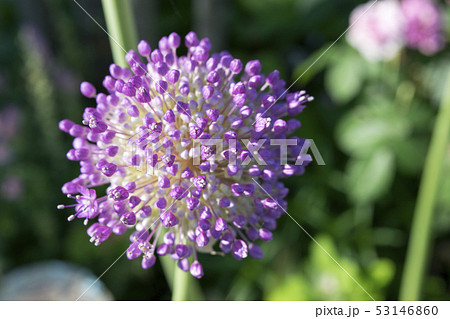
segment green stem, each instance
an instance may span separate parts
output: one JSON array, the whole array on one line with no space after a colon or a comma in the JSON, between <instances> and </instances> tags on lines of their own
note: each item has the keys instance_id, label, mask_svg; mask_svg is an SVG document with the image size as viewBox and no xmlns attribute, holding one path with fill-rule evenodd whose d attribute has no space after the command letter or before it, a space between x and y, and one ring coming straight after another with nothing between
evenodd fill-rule
<instances>
[{"instance_id":1,"label":"green stem","mask_svg":"<svg viewBox=\"0 0 450 319\"><path fill-rule=\"evenodd\" d=\"M105 17L108 32L110 36L110 45L115 63L123 67L127 66L125 55L127 51L137 46L137 33L132 10L132 1L128 0L102 0L103 9Z\"/></svg>"},{"instance_id":2,"label":"green stem","mask_svg":"<svg viewBox=\"0 0 450 319\"><path fill-rule=\"evenodd\" d=\"M443 160L450 130L450 73L449 73L444 91L440 108L436 120L429 149L426 160L415 210L405 266L400 291L400 300L416 300L420 299L421 288L423 281L431 238L431 233L433 214L437 190L438 190Z\"/></svg>"},{"instance_id":3,"label":"green stem","mask_svg":"<svg viewBox=\"0 0 450 319\"><path fill-rule=\"evenodd\" d=\"M169 256L161 256L158 258L161 264L162 269L168 285L170 287L171 291L173 291L174 279L174 273L176 265L175 264L174 260ZM162 243L162 240L158 240L158 244Z\"/></svg>"},{"instance_id":4,"label":"green stem","mask_svg":"<svg viewBox=\"0 0 450 319\"><path fill-rule=\"evenodd\" d=\"M203 294L197 279L191 276L189 272L184 272L177 266L175 261L170 257L172 256L160 256L159 259L167 282L172 292L172 301L199 300L204 300ZM162 243L162 236L159 237L159 243Z\"/></svg>"},{"instance_id":5,"label":"green stem","mask_svg":"<svg viewBox=\"0 0 450 319\"><path fill-rule=\"evenodd\" d=\"M176 262L169 256L160 256L159 259L168 284L172 291L172 301L199 300L204 300L204 297L197 279L191 276L189 272L184 272L176 266Z\"/></svg>"},{"instance_id":6,"label":"green stem","mask_svg":"<svg viewBox=\"0 0 450 319\"><path fill-rule=\"evenodd\" d=\"M192 283L192 279L190 274L191 273L182 271L179 267L174 267L174 281L172 293L172 300L175 301L183 301L188 300L188 295L189 287Z\"/></svg>"}]
</instances>

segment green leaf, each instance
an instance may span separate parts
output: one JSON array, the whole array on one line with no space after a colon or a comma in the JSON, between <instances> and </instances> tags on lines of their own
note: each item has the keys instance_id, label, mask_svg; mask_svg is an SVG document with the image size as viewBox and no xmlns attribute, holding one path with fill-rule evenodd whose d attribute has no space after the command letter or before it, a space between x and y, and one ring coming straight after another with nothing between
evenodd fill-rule
<instances>
[{"instance_id":1,"label":"green leaf","mask_svg":"<svg viewBox=\"0 0 450 319\"><path fill-rule=\"evenodd\" d=\"M378 199L388 191L392 181L395 167L395 161L394 154L387 149L380 149L367 158L357 158L350 161L347 168L347 189L350 199L356 203L360 204L364 204L372 202Z\"/></svg>"},{"instance_id":2,"label":"green leaf","mask_svg":"<svg viewBox=\"0 0 450 319\"><path fill-rule=\"evenodd\" d=\"M395 264L389 259L378 259L377 261L372 264L369 268L369 272L373 280L381 287L382 287L388 284L392 279L394 275L395 271Z\"/></svg>"},{"instance_id":3,"label":"green leaf","mask_svg":"<svg viewBox=\"0 0 450 319\"><path fill-rule=\"evenodd\" d=\"M265 299L269 301L289 301L308 300L310 293L308 293L308 289L309 283L305 281L304 277L299 273L297 274L289 274L272 289L268 293Z\"/></svg>"},{"instance_id":4,"label":"green leaf","mask_svg":"<svg viewBox=\"0 0 450 319\"><path fill-rule=\"evenodd\" d=\"M396 147L394 149L396 155L399 171L406 174L413 175L417 174L422 168L425 160L425 155L427 151L427 140L423 138L414 138L416 139L411 139L399 141L396 143Z\"/></svg>"},{"instance_id":5,"label":"green leaf","mask_svg":"<svg viewBox=\"0 0 450 319\"><path fill-rule=\"evenodd\" d=\"M390 105L375 105L369 107L363 106L352 111L345 116L338 125L336 133L338 142L343 150L349 154L355 156L365 157L371 154L380 148L395 148L397 142L403 140L409 131L408 124L404 119L394 111Z\"/></svg>"},{"instance_id":6,"label":"green leaf","mask_svg":"<svg viewBox=\"0 0 450 319\"><path fill-rule=\"evenodd\" d=\"M330 58L324 55L332 53L328 51L332 43L327 43L312 54L306 59L299 64L295 69L293 73L293 80L296 81L300 85L304 85L308 83L314 76L323 70L330 62Z\"/></svg>"},{"instance_id":7,"label":"green leaf","mask_svg":"<svg viewBox=\"0 0 450 319\"><path fill-rule=\"evenodd\" d=\"M445 90L445 81L447 74L448 59L442 59L433 61L421 69L423 73L424 78L422 82L423 85L429 94L431 98L432 103L436 106L438 106L441 99Z\"/></svg>"},{"instance_id":8,"label":"green leaf","mask_svg":"<svg viewBox=\"0 0 450 319\"><path fill-rule=\"evenodd\" d=\"M325 86L332 99L339 104L345 104L354 98L360 91L366 72L365 65L359 56L351 49L346 49L339 55L339 59L329 68L325 75Z\"/></svg>"}]
</instances>

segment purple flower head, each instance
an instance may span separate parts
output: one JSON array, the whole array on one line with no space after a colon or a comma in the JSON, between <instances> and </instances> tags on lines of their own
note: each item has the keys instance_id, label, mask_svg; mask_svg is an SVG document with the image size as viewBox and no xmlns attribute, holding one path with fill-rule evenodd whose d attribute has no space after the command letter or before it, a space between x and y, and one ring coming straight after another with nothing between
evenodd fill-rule
<instances>
[{"instance_id":1,"label":"purple flower head","mask_svg":"<svg viewBox=\"0 0 450 319\"><path fill-rule=\"evenodd\" d=\"M412 48L417 49L425 55L431 55L443 48L445 41L442 28L443 19L439 8L435 2L428 0L403 0L401 3L401 8L406 20L405 36L407 45Z\"/></svg>"},{"instance_id":2,"label":"purple flower head","mask_svg":"<svg viewBox=\"0 0 450 319\"><path fill-rule=\"evenodd\" d=\"M288 192L279 179L299 173L300 169L293 164L280 163L280 149L269 143L270 139L284 139L299 127L299 122L288 118L300 113L311 99L304 91L285 94L285 82L280 79L278 70L264 76L260 61L254 60L246 63L227 53L212 53L209 39L200 39L191 31L184 39L188 54L184 56L177 55L177 48L184 42L175 32L163 38L153 52L148 42L140 41L136 51L129 51L125 57L131 69L111 65L104 83L108 94L98 93L91 84L84 82L81 86L82 95L96 99L97 107L86 107L81 125L65 119L59 123L59 128L74 137L73 148L67 154L68 160L80 161L80 176L64 185L61 190L76 204L58 206L58 208L74 207L75 213L68 219L83 218L92 242L99 245L110 236L132 232L127 253L129 259L142 258L141 264L144 269L152 267L158 255L170 255L177 263L178 267L198 278L203 277L203 268L197 258L198 253L219 249L239 260L249 257L262 258L262 251L256 242L271 241L278 217L286 207L284 199ZM297 158L299 147L289 147L289 158ZM108 194L97 196L95 189L105 186ZM216 142L223 143L222 148Z\"/></svg>"}]
</instances>

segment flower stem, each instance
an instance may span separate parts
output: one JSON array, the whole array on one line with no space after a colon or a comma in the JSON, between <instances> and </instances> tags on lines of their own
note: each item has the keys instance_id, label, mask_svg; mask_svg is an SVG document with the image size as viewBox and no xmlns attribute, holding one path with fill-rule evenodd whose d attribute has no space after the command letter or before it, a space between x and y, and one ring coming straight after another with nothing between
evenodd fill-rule
<instances>
[{"instance_id":1,"label":"flower stem","mask_svg":"<svg viewBox=\"0 0 450 319\"><path fill-rule=\"evenodd\" d=\"M168 285L172 291L174 280L175 263L174 261L170 256L161 256L158 258L161 264L162 269ZM158 242L160 242L159 239Z\"/></svg>"},{"instance_id":2,"label":"flower stem","mask_svg":"<svg viewBox=\"0 0 450 319\"><path fill-rule=\"evenodd\" d=\"M191 283L192 279L190 274L191 273L182 271L179 267L174 267L174 281L172 293L172 300L175 301L183 301L188 300L188 288Z\"/></svg>"},{"instance_id":3,"label":"flower stem","mask_svg":"<svg viewBox=\"0 0 450 319\"><path fill-rule=\"evenodd\" d=\"M400 291L400 300L416 300L420 299L421 288L423 281L431 238L431 232L436 196L439 185L441 170L450 131L450 73L449 73L437 117L432 136L428 153L426 159L413 220L406 260Z\"/></svg>"},{"instance_id":4,"label":"flower stem","mask_svg":"<svg viewBox=\"0 0 450 319\"><path fill-rule=\"evenodd\" d=\"M137 33L132 10L132 1L126 0L102 0L103 9L105 17L108 32L110 36L110 45L115 63L123 67L127 66L125 58L126 51L136 47L137 45Z\"/></svg>"},{"instance_id":5,"label":"flower stem","mask_svg":"<svg viewBox=\"0 0 450 319\"><path fill-rule=\"evenodd\" d=\"M172 301L183 301L188 300L188 290L189 285L188 283L190 274L184 272L175 265L175 261L169 256L161 256L159 259L168 284L172 291Z\"/></svg>"},{"instance_id":6,"label":"flower stem","mask_svg":"<svg viewBox=\"0 0 450 319\"><path fill-rule=\"evenodd\" d=\"M199 300L204 300L204 297L198 282L195 278L191 276L189 272L185 272L180 269L176 266L176 262L169 256L160 256L159 259L168 284L172 291L172 301Z\"/></svg>"}]
</instances>

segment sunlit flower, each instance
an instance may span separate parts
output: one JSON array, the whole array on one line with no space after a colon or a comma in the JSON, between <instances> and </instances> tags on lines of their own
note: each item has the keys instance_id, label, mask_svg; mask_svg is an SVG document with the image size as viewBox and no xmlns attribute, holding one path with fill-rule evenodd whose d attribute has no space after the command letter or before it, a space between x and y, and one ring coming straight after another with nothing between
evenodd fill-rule
<instances>
[{"instance_id":1,"label":"sunlit flower","mask_svg":"<svg viewBox=\"0 0 450 319\"><path fill-rule=\"evenodd\" d=\"M350 28L347 34L347 41L355 48L369 61L379 61L392 59L404 45L404 34L405 20L399 2L395 0L384 0L374 3L370 2L357 6L352 12L350 16Z\"/></svg>"},{"instance_id":2,"label":"sunlit flower","mask_svg":"<svg viewBox=\"0 0 450 319\"><path fill-rule=\"evenodd\" d=\"M278 219L286 207L285 197L289 190L278 180L283 177L304 173L304 166L281 163L279 146L269 144L269 139L283 139L301 126L297 119L282 120L281 117L298 115L304 108L305 103L313 99L303 91L286 95L284 82L276 70L266 76L261 73L261 64L256 59L245 64L225 52L210 55L211 43L207 38L199 40L194 32L189 32L184 39L188 52L186 56L178 56L176 51L182 41L175 32L159 41L159 48L152 50L147 42L141 41L138 46L138 53L130 50L125 57L132 70L112 64L103 84L109 93L98 93L92 84L85 82L81 83L81 93L87 97L96 99L97 106L85 108L82 126L66 119L59 123L60 129L75 137L72 148L67 154L67 159L80 162L80 176L64 185L62 191L77 202L72 205L58 205L60 209L70 206L75 206L75 213L68 219L83 218L86 224L95 221L87 230L91 239L97 246L112 234L121 235L132 228L127 256L130 260L142 256L142 267L146 269L155 264L155 255L171 255L181 269L199 278L203 276L203 269L197 258L197 252L229 253L238 260L248 257L261 258L263 254L255 240L270 241ZM298 155L300 145L287 147L289 157ZM107 184L106 196L99 196L93 188ZM223 150L217 145L217 141L223 142Z\"/></svg>"}]
</instances>

